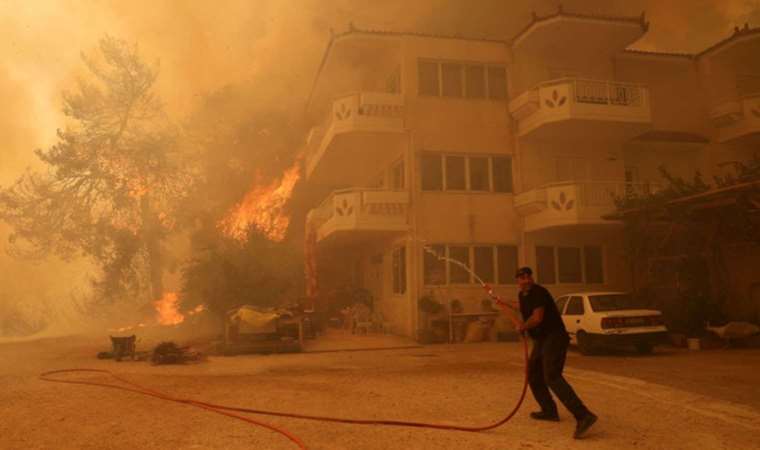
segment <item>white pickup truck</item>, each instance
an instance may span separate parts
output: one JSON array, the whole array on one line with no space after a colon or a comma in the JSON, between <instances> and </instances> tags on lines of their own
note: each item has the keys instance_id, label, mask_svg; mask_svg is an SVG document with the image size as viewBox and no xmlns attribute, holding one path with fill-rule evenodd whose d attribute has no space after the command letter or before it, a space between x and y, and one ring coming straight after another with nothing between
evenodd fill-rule
<instances>
[{"instance_id":1,"label":"white pickup truck","mask_svg":"<svg viewBox=\"0 0 760 450\"><path fill-rule=\"evenodd\" d=\"M661 311L635 308L629 294L622 292L581 292L561 296L556 299L556 303L571 339L582 354L592 354L597 347L617 345L632 345L642 354L650 353L655 345L665 339L667 333Z\"/></svg>"}]
</instances>

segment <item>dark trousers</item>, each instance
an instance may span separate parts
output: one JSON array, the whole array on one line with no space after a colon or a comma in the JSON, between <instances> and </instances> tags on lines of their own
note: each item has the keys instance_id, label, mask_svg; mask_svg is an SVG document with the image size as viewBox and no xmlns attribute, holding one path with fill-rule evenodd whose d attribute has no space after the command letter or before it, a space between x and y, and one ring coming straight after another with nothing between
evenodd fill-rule
<instances>
[{"instance_id":1,"label":"dark trousers","mask_svg":"<svg viewBox=\"0 0 760 450\"><path fill-rule=\"evenodd\" d=\"M573 415L578 420L587 414L588 410L562 375L569 343L569 338L567 334L562 332L554 332L545 337L534 340L534 345L530 356L529 369L529 385L536 400L544 412L556 413L557 407L551 395L550 390Z\"/></svg>"}]
</instances>

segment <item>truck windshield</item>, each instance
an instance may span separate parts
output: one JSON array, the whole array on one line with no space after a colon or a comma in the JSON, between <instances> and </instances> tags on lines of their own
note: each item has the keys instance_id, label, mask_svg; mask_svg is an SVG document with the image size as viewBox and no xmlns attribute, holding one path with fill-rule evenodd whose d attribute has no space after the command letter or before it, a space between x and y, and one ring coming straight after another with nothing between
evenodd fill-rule
<instances>
[{"instance_id":1,"label":"truck windshield","mask_svg":"<svg viewBox=\"0 0 760 450\"><path fill-rule=\"evenodd\" d=\"M626 294L608 294L604 295L597 295L589 296L590 303L592 308L595 312L614 311L619 310L632 309L636 307L630 295Z\"/></svg>"}]
</instances>

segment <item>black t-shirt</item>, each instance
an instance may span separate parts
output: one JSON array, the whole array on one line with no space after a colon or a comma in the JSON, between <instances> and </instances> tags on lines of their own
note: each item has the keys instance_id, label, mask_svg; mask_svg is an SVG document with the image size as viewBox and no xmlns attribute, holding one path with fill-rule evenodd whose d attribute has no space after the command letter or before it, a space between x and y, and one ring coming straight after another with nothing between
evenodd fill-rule
<instances>
[{"instance_id":1,"label":"black t-shirt","mask_svg":"<svg viewBox=\"0 0 760 450\"><path fill-rule=\"evenodd\" d=\"M536 339L543 338L554 332L559 331L566 334L566 329L560 315L553 298L547 289L537 284L533 284L527 292L519 292L520 308L523 320L527 320L532 314L535 308L544 307L544 314L542 322L536 327L528 330L530 336Z\"/></svg>"}]
</instances>

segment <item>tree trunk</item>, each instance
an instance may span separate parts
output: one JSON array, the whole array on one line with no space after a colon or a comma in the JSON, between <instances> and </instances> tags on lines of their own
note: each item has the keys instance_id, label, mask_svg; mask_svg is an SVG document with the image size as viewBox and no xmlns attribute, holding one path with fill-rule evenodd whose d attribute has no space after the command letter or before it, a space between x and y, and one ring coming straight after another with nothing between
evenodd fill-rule
<instances>
[{"instance_id":1,"label":"tree trunk","mask_svg":"<svg viewBox=\"0 0 760 450\"><path fill-rule=\"evenodd\" d=\"M151 296L154 301L160 299L163 295L163 272L160 243L161 245L161 232L160 225L156 212L151 208L150 195L146 194L141 197L141 209L143 228L143 241L146 249L148 260Z\"/></svg>"}]
</instances>

